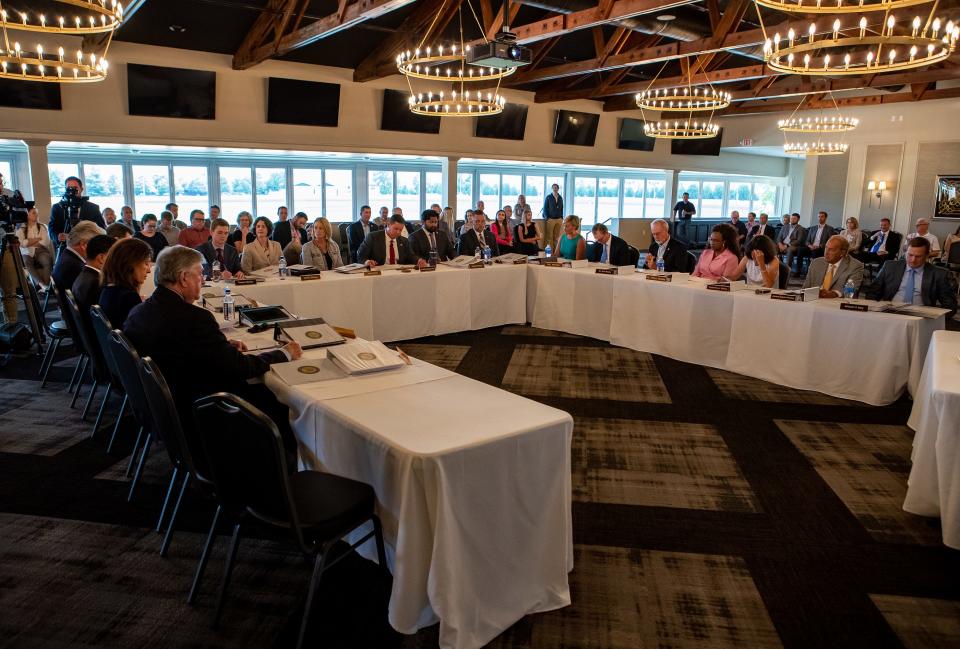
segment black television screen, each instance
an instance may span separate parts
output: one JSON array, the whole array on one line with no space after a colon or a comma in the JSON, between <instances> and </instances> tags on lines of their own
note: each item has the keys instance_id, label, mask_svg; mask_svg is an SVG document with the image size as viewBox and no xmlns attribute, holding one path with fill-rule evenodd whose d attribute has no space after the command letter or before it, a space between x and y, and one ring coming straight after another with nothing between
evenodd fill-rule
<instances>
[{"instance_id":1,"label":"black television screen","mask_svg":"<svg viewBox=\"0 0 960 649\"><path fill-rule=\"evenodd\" d=\"M657 139L645 135L644 128L645 121L628 118L621 119L618 140L618 148L641 151L653 151Z\"/></svg>"},{"instance_id":2,"label":"black television screen","mask_svg":"<svg viewBox=\"0 0 960 649\"><path fill-rule=\"evenodd\" d=\"M0 106L7 107L20 108L62 110L60 85L56 83L22 81L13 79L0 79Z\"/></svg>"},{"instance_id":3,"label":"black television screen","mask_svg":"<svg viewBox=\"0 0 960 649\"><path fill-rule=\"evenodd\" d=\"M381 119L381 130L386 130L434 134L439 134L441 118L415 114L409 109L408 99L409 95L404 92L388 89L384 89L383 104Z\"/></svg>"},{"instance_id":4,"label":"black television screen","mask_svg":"<svg viewBox=\"0 0 960 649\"><path fill-rule=\"evenodd\" d=\"M338 127L340 88L339 84L270 77L268 81L268 95L267 122L277 124L291 124L334 127Z\"/></svg>"},{"instance_id":5,"label":"black television screen","mask_svg":"<svg viewBox=\"0 0 960 649\"><path fill-rule=\"evenodd\" d=\"M724 129L720 128L717 135L712 138L685 140L671 140L671 153L678 155L700 155L719 156L720 152L723 130Z\"/></svg>"},{"instance_id":6,"label":"black television screen","mask_svg":"<svg viewBox=\"0 0 960 649\"><path fill-rule=\"evenodd\" d=\"M200 119L215 120L216 72L164 67L136 64L127 64L128 106L130 115Z\"/></svg>"},{"instance_id":7,"label":"black television screen","mask_svg":"<svg viewBox=\"0 0 960 649\"><path fill-rule=\"evenodd\" d=\"M493 138L522 141L524 137L528 106L516 104L506 104L503 112L497 115L476 118L475 137Z\"/></svg>"},{"instance_id":8,"label":"black television screen","mask_svg":"<svg viewBox=\"0 0 960 649\"><path fill-rule=\"evenodd\" d=\"M572 111L558 110L553 142L557 144L564 144L584 146L594 146L599 119L599 115Z\"/></svg>"}]
</instances>

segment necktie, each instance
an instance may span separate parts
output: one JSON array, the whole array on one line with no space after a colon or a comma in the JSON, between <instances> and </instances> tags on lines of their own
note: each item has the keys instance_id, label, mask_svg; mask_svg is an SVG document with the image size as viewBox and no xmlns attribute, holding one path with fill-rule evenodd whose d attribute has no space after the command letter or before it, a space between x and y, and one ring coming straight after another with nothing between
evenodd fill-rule
<instances>
[{"instance_id":1,"label":"necktie","mask_svg":"<svg viewBox=\"0 0 960 649\"><path fill-rule=\"evenodd\" d=\"M879 232L879 237L871 249L871 253L877 253L884 241L885 237L885 233Z\"/></svg>"},{"instance_id":2,"label":"necktie","mask_svg":"<svg viewBox=\"0 0 960 649\"><path fill-rule=\"evenodd\" d=\"M436 245L434 233L430 232L432 233L428 233L429 240L430 244L430 250L432 251L436 251Z\"/></svg>"},{"instance_id":3,"label":"necktie","mask_svg":"<svg viewBox=\"0 0 960 649\"><path fill-rule=\"evenodd\" d=\"M913 304L915 287L915 272L913 268L908 268L908 275L904 291L904 298L907 304Z\"/></svg>"},{"instance_id":4,"label":"necktie","mask_svg":"<svg viewBox=\"0 0 960 649\"><path fill-rule=\"evenodd\" d=\"M225 264L223 254L223 250L218 248L216 251L217 255L217 262L219 263L222 270L225 270L224 266Z\"/></svg>"},{"instance_id":5,"label":"necktie","mask_svg":"<svg viewBox=\"0 0 960 649\"><path fill-rule=\"evenodd\" d=\"M601 263L606 263L608 258L607 249L607 244L603 244L602 252L600 260Z\"/></svg>"},{"instance_id":6,"label":"necktie","mask_svg":"<svg viewBox=\"0 0 960 649\"><path fill-rule=\"evenodd\" d=\"M834 273L834 267L832 264L828 264L828 267L826 272L820 289L825 291L830 290L831 285L833 281Z\"/></svg>"},{"instance_id":7,"label":"necktie","mask_svg":"<svg viewBox=\"0 0 960 649\"><path fill-rule=\"evenodd\" d=\"M396 255L394 245L395 247L395 239L390 239L388 236L389 242L389 264L392 265L396 263Z\"/></svg>"}]
</instances>

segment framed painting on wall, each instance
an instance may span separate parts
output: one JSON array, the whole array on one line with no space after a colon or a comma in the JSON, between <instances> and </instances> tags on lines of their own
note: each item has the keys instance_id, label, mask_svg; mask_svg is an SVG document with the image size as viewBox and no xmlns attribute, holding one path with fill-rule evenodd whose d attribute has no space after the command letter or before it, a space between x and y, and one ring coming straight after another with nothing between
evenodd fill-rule
<instances>
[{"instance_id":1,"label":"framed painting on wall","mask_svg":"<svg viewBox=\"0 0 960 649\"><path fill-rule=\"evenodd\" d=\"M956 220L960 219L960 176L956 175L945 176L937 175L935 208L934 219L951 220Z\"/></svg>"}]
</instances>

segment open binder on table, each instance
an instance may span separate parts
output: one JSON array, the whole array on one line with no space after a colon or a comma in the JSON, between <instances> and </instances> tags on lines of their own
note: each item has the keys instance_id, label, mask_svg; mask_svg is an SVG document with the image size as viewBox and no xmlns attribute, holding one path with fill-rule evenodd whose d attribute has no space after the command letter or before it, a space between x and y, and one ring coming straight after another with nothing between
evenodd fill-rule
<instances>
[{"instance_id":1,"label":"open binder on table","mask_svg":"<svg viewBox=\"0 0 960 649\"><path fill-rule=\"evenodd\" d=\"M345 342L345 338L338 333L335 329L321 318L310 318L312 319L290 320L276 323L274 338L279 340L283 335L287 339L298 343L304 349L308 349L340 344Z\"/></svg>"}]
</instances>

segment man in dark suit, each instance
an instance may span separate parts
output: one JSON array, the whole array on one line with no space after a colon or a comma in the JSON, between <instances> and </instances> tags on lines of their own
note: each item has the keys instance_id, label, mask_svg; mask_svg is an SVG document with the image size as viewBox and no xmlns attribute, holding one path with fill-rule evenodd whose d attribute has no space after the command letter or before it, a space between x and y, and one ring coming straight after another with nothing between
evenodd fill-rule
<instances>
[{"instance_id":1,"label":"man in dark suit","mask_svg":"<svg viewBox=\"0 0 960 649\"><path fill-rule=\"evenodd\" d=\"M397 264L406 265L414 264L421 268L426 265L425 261L416 257L410 249L409 240L401 235L405 224L403 217L397 214L392 214L388 219L386 229L370 232L366 237L357 252L357 263L363 263L370 267L388 264L393 265Z\"/></svg>"},{"instance_id":2,"label":"man in dark suit","mask_svg":"<svg viewBox=\"0 0 960 649\"><path fill-rule=\"evenodd\" d=\"M870 299L938 307L950 310L948 319L952 318L957 309L957 288L949 272L945 269L927 263L930 250L930 242L922 237L915 237L908 242L908 246L903 259L884 264L868 293Z\"/></svg>"},{"instance_id":3,"label":"man in dark suit","mask_svg":"<svg viewBox=\"0 0 960 649\"><path fill-rule=\"evenodd\" d=\"M788 272L792 272L792 262L804 240L805 232L803 227L799 225L800 216L799 213L791 213L789 223L784 224L777 236L776 242L778 246L779 253L785 255L785 263L788 269Z\"/></svg>"},{"instance_id":4,"label":"man in dark suit","mask_svg":"<svg viewBox=\"0 0 960 649\"><path fill-rule=\"evenodd\" d=\"M883 218L880 222L880 229L871 236L863 240L863 254L862 259L864 263L878 262L882 265L886 261L897 257L901 245L902 237L900 233L891 230L891 223L889 218Z\"/></svg>"},{"instance_id":5,"label":"man in dark suit","mask_svg":"<svg viewBox=\"0 0 960 649\"><path fill-rule=\"evenodd\" d=\"M499 250L493 233L486 229L486 217L482 212L476 211L474 213L473 228L461 236L458 245L458 253L461 255L475 255L478 248L489 247L491 250L491 256L499 256Z\"/></svg>"},{"instance_id":6,"label":"man in dark suit","mask_svg":"<svg viewBox=\"0 0 960 649\"><path fill-rule=\"evenodd\" d=\"M116 240L108 235L96 235L87 243L85 252L86 263L72 285L72 291L82 317L89 323L89 310L91 306L98 304L101 285L101 272L107 253Z\"/></svg>"},{"instance_id":7,"label":"man in dark suit","mask_svg":"<svg viewBox=\"0 0 960 649\"><path fill-rule=\"evenodd\" d=\"M456 252L448 237L439 230L439 214L431 208L421 214L422 227L411 234L409 240L411 250L417 258L430 262L431 252L435 252L437 261L446 261L456 257Z\"/></svg>"},{"instance_id":8,"label":"man in dark suit","mask_svg":"<svg viewBox=\"0 0 960 649\"><path fill-rule=\"evenodd\" d=\"M270 237L273 240L278 242L282 250L289 244L292 238L291 228L291 224L288 220L288 207L282 206L277 209L278 220L273 226Z\"/></svg>"},{"instance_id":9,"label":"man in dark suit","mask_svg":"<svg viewBox=\"0 0 960 649\"><path fill-rule=\"evenodd\" d=\"M691 272L695 266L696 260L688 253L685 244L670 236L669 223L663 219L656 219L651 224L652 242L648 250L646 261L647 268L652 270L657 268L657 259L663 259L665 272Z\"/></svg>"},{"instance_id":10,"label":"man in dark suit","mask_svg":"<svg viewBox=\"0 0 960 649\"><path fill-rule=\"evenodd\" d=\"M348 241L350 260L351 263L357 263L357 253L366 236L372 232L382 229L382 227L371 221L371 208L367 205L363 205L360 210L359 219L353 223L348 228Z\"/></svg>"},{"instance_id":11,"label":"man in dark suit","mask_svg":"<svg viewBox=\"0 0 960 649\"><path fill-rule=\"evenodd\" d=\"M67 234L79 221L90 221L102 228L106 227L98 205L87 200L80 203L79 208L68 209L61 201L52 206L48 227L50 238L54 245L59 245L66 241ZM66 188L65 196L70 195L78 200L82 197L83 186L79 178L71 176L66 179L65 184Z\"/></svg>"},{"instance_id":12,"label":"man in dark suit","mask_svg":"<svg viewBox=\"0 0 960 649\"><path fill-rule=\"evenodd\" d=\"M204 257L203 269L205 277L210 277L212 265L215 260L220 262L222 279L243 278L240 256L235 247L227 243L229 232L229 224L223 219L217 218L212 221L210 239L196 248Z\"/></svg>"},{"instance_id":13,"label":"man in dark suit","mask_svg":"<svg viewBox=\"0 0 960 649\"><path fill-rule=\"evenodd\" d=\"M731 217L729 223L734 227L737 232L739 243L742 249L748 233L748 229L746 225L740 221L740 216L739 211L733 210L731 213Z\"/></svg>"},{"instance_id":14,"label":"man in dark suit","mask_svg":"<svg viewBox=\"0 0 960 649\"><path fill-rule=\"evenodd\" d=\"M62 298L61 292L71 288L86 264L86 249L90 240L97 236L105 233L100 227L90 221L78 223L71 231L66 240L66 246L60 253L52 272L53 280L58 292L58 298Z\"/></svg>"},{"instance_id":15,"label":"man in dark suit","mask_svg":"<svg viewBox=\"0 0 960 649\"><path fill-rule=\"evenodd\" d=\"M631 262L628 244L622 239L610 233L605 224L599 223L593 226L592 230L596 243L591 247L588 257L588 261L605 263L615 266L628 266Z\"/></svg>"},{"instance_id":16,"label":"man in dark suit","mask_svg":"<svg viewBox=\"0 0 960 649\"><path fill-rule=\"evenodd\" d=\"M170 387L185 429L192 431L192 404L197 398L221 391L237 394L265 412L280 428L288 451L295 452L296 444L289 427L288 407L281 405L264 385L248 385L247 380L263 375L271 364L300 358L302 351L298 343L290 342L281 349L255 355L242 353L246 348L242 342L228 340L220 330L214 313L193 304L199 298L203 281L202 256L198 251L181 246L173 246L163 250L157 259L155 273L157 287L151 296L131 310L124 325L124 332L141 356L150 356L158 365Z\"/></svg>"},{"instance_id":17,"label":"man in dark suit","mask_svg":"<svg viewBox=\"0 0 960 649\"><path fill-rule=\"evenodd\" d=\"M798 262L798 270L800 270L803 260L806 256L812 259L818 258L823 256L823 250L828 239L836 233L833 227L827 224L828 214L824 211L818 212L818 223L807 229L803 244L799 247L797 256Z\"/></svg>"},{"instance_id":18,"label":"man in dark suit","mask_svg":"<svg viewBox=\"0 0 960 649\"><path fill-rule=\"evenodd\" d=\"M746 241L747 245L755 236L762 235L766 236L775 242L776 242L776 231L774 227L768 224L768 215L765 213L761 213L757 223L747 235Z\"/></svg>"}]
</instances>

